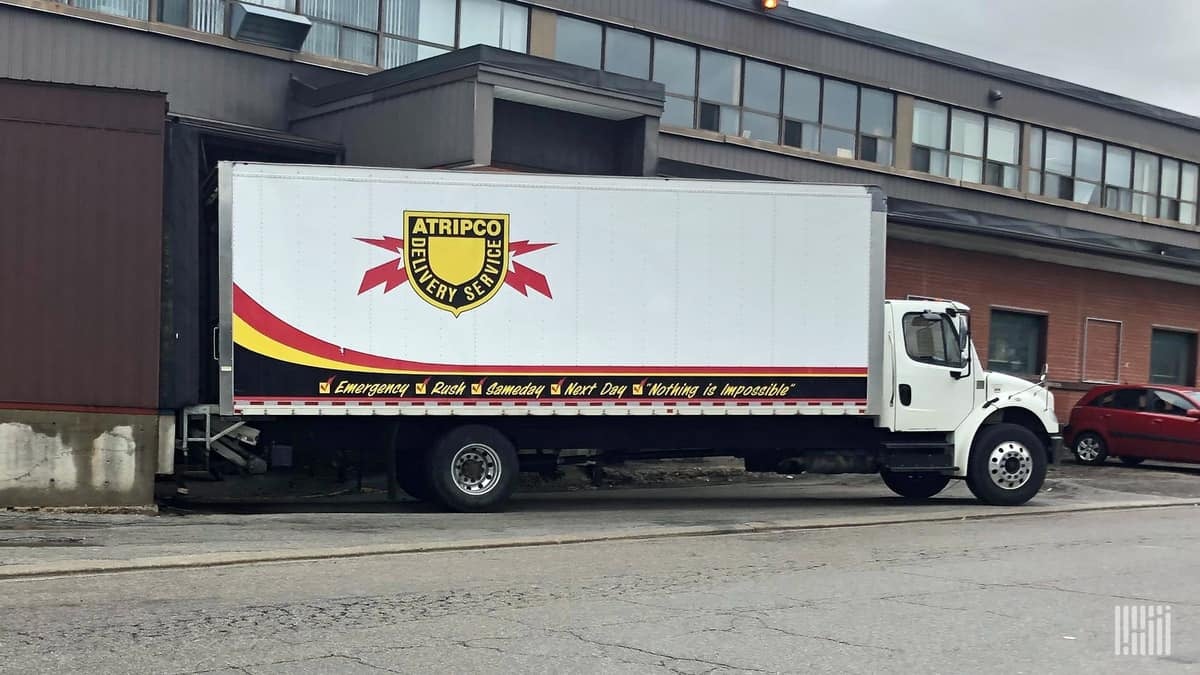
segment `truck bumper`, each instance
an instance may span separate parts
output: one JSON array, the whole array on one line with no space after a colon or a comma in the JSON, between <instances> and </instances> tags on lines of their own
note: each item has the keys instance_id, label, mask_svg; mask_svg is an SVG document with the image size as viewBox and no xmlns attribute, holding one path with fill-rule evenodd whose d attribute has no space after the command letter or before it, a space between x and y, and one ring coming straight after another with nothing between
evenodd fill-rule
<instances>
[{"instance_id":1,"label":"truck bumper","mask_svg":"<svg viewBox=\"0 0 1200 675\"><path fill-rule=\"evenodd\" d=\"M1060 434L1050 436L1050 443L1047 449L1048 459L1048 463L1053 464L1058 463L1058 460L1064 448L1063 436Z\"/></svg>"}]
</instances>

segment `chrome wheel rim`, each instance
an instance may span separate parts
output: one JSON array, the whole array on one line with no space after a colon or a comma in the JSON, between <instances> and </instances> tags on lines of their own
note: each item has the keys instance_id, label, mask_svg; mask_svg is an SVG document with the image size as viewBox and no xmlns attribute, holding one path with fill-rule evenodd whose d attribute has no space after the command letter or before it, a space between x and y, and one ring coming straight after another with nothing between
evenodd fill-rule
<instances>
[{"instance_id":1,"label":"chrome wheel rim","mask_svg":"<svg viewBox=\"0 0 1200 675\"><path fill-rule=\"evenodd\" d=\"M451 476L455 487L465 494L477 496L486 494L496 487L499 482L502 472L501 460L498 453L492 447L482 444L474 443L462 447L455 455L451 464Z\"/></svg>"},{"instance_id":2,"label":"chrome wheel rim","mask_svg":"<svg viewBox=\"0 0 1200 675\"><path fill-rule=\"evenodd\" d=\"M1078 440L1076 444L1076 454L1081 460L1088 461L1094 461L1099 457L1100 451L1100 442L1095 438L1090 436Z\"/></svg>"},{"instance_id":3,"label":"chrome wheel rim","mask_svg":"<svg viewBox=\"0 0 1200 675\"><path fill-rule=\"evenodd\" d=\"M1019 442L1011 441L1006 441L997 446L990 454L988 465L988 474L993 483L1004 490L1016 490L1028 483L1033 473L1034 462L1032 454L1028 448Z\"/></svg>"}]
</instances>

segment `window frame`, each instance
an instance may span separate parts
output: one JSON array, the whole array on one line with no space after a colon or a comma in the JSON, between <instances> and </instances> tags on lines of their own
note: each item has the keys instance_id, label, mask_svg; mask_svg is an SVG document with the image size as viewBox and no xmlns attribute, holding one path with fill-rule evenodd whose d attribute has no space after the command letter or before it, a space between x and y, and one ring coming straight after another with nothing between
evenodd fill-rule
<instances>
[{"instance_id":1,"label":"window frame","mask_svg":"<svg viewBox=\"0 0 1200 675\"><path fill-rule=\"evenodd\" d=\"M980 110L924 98L914 98L914 106L919 103L940 107L945 110L944 148L937 148L922 144L910 139L911 148L919 148L930 153L931 160L934 153L941 153L945 158L945 173L938 173L913 167L911 156L909 169L930 175L942 177L973 185L984 185L1001 189L1017 191L1022 191L1021 174L1026 153L1026 140L1025 125L1022 121ZM983 117L982 151L979 156L953 151L952 146L955 111ZM989 158L989 144L991 140L993 120L1015 125L1017 134L1016 163L1012 164ZM979 182L951 176L951 160L954 157L980 161L981 170ZM988 169L990 165L1000 166L1001 184L988 183ZM1013 168L1016 178L1015 187L1003 186L1003 176L1006 168ZM1034 169L1029 170L1044 173L1044 169ZM1043 137L1043 157L1045 144Z\"/></svg>"}]
</instances>

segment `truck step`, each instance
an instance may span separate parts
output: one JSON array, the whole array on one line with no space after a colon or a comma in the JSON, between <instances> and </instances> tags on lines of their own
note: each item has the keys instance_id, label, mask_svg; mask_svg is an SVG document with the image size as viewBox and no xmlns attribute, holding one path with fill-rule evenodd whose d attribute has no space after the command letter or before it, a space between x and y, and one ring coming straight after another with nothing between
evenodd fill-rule
<instances>
[{"instance_id":1,"label":"truck step","mask_svg":"<svg viewBox=\"0 0 1200 675\"><path fill-rule=\"evenodd\" d=\"M941 453L953 450L954 444L949 442L940 443L925 441L890 441L883 443L883 447L888 450L923 451L934 453Z\"/></svg>"}]
</instances>

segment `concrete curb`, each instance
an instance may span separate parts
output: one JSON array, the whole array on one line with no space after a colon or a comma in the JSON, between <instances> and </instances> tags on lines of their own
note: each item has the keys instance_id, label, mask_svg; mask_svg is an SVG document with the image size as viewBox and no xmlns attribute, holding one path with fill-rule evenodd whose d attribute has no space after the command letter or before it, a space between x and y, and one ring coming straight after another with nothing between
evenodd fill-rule
<instances>
[{"instance_id":1,"label":"concrete curb","mask_svg":"<svg viewBox=\"0 0 1200 675\"><path fill-rule=\"evenodd\" d=\"M287 550L196 554L139 558L124 560L81 560L0 567L0 581L31 579L75 575L105 574L142 571L229 566L262 563L296 562L391 555L515 548L689 537L831 529L919 523L965 521L1084 512L1200 506L1200 500L1193 498L1132 501L1052 507L1019 507L993 513L947 514L885 518L875 517L844 518L826 522L797 520L768 523L744 523L718 526L650 527L575 535L482 539L410 544L390 544Z\"/></svg>"}]
</instances>

